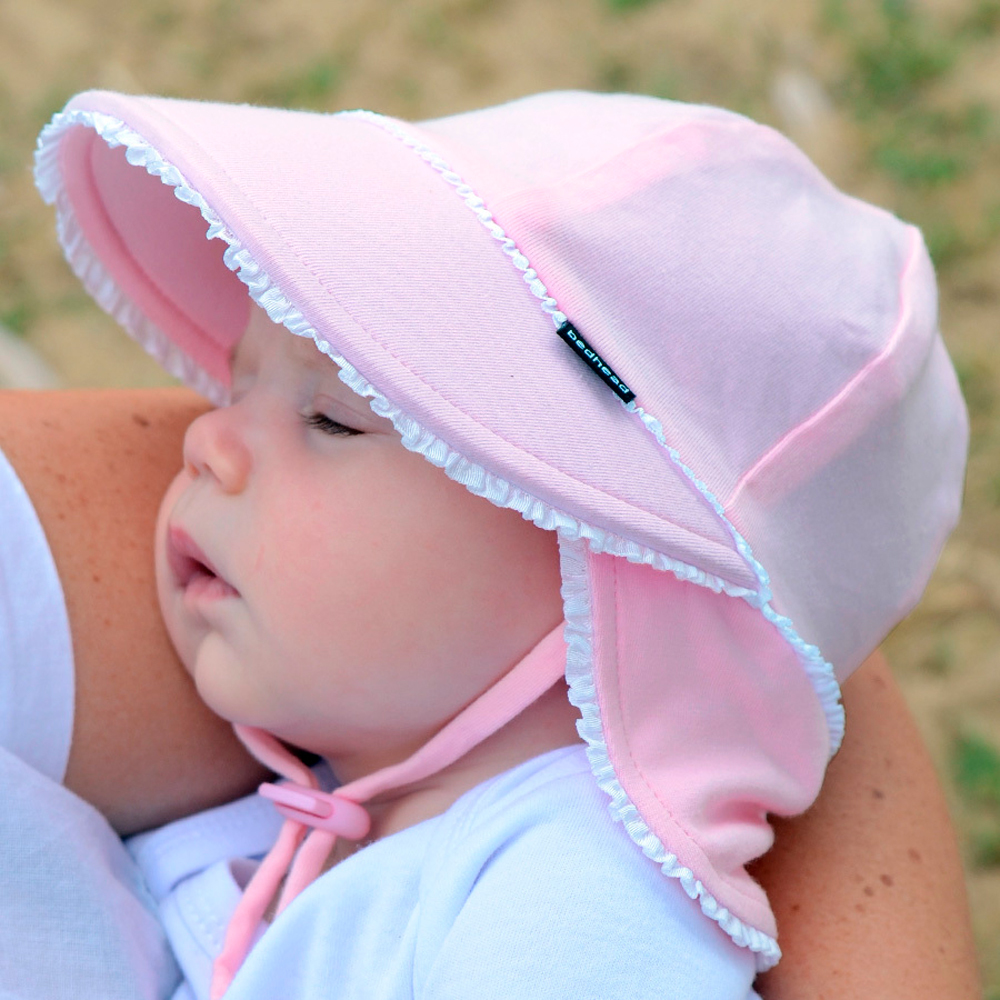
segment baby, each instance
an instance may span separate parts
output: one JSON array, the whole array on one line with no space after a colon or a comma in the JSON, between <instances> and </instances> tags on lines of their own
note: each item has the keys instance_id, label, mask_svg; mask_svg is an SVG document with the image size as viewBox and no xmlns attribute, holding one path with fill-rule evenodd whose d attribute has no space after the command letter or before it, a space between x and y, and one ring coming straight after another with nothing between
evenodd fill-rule
<instances>
[{"instance_id":1,"label":"baby","mask_svg":"<svg viewBox=\"0 0 1000 1000\"><path fill-rule=\"evenodd\" d=\"M188 429L182 470L165 497L157 530L157 584L168 630L201 695L262 761L290 780L249 799L131 840L183 979L175 997L752 997L754 975L779 960L773 914L745 866L771 846L768 814L793 816L810 806L843 732L838 686L917 600L959 509L967 430L964 407L937 329L933 272L918 231L835 190L786 139L730 112L626 95L549 94L413 127L363 111L331 116L92 93L76 97L41 136L36 177L56 207L67 257L87 287L167 368L220 404ZM285 744L317 754L326 763L310 770Z\"/></svg>"}]
</instances>

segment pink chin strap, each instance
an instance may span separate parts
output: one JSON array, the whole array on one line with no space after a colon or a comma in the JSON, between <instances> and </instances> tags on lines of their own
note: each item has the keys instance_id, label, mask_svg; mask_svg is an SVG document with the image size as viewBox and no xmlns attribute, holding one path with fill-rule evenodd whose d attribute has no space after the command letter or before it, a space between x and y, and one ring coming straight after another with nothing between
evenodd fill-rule
<instances>
[{"instance_id":1,"label":"pink chin strap","mask_svg":"<svg viewBox=\"0 0 1000 1000\"><path fill-rule=\"evenodd\" d=\"M562 621L496 683L465 708L409 758L326 793L318 788L316 776L272 735L262 730L235 724L236 734L256 759L288 780L288 784L263 783L259 790L286 818L278 838L252 877L230 921L222 949L214 964L210 993L211 1000L222 998L248 953L254 935L283 877L288 874L277 905L277 915L318 876L338 837L358 841L367 835L371 820L362 803L383 792L417 782L449 766L528 707L565 674L566 650Z\"/></svg>"}]
</instances>

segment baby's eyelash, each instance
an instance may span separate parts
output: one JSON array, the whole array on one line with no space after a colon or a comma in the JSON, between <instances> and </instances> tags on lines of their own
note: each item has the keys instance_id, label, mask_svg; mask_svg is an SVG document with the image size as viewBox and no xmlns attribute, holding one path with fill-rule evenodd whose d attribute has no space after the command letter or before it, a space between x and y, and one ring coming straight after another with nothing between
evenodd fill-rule
<instances>
[{"instance_id":1,"label":"baby's eyelash","mask_svg":"<svg viewBox=\"0 0 1000 1000\"><path fill-rule=\"evenodd\" d=\"M349 436L359 435L363 432L357 430L346 426L330 418L323 413L319 412L315 412L310 414L304 415L304 419L307 425L330 435Z\"/></svg>"}]
</instances>

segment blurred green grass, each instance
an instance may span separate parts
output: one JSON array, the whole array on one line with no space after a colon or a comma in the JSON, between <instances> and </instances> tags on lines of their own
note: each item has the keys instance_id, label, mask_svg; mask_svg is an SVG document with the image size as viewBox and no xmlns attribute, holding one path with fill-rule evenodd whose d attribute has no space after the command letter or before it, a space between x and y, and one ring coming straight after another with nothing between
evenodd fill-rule
<instances>
[{"instance_id":1,"label":"blurred green grass","mask_svg":"<svg viewBox=\"0 0 1000 1000\"><path fill-rule=\"evenodd\" d=\"M949 92L947 85L978 48L995 48L1000 19L995 1L976 0L946 20L911 0L882 0L874 5L843 0L825 0L821 21L824 31L837 37L845 48L845 61L833 87L840 101L850 107L865 136L870 166L890 178L899 212L924 228L932 258L940 269L949 269L996 239L995 204L967 214L986 222L970 224L954 217L947 193L979 164L1000 152L1000 125L995 104Z\"/></svg>"},{"instance_id":2,"label":"blurred green grass","mask_svg":"<svg viewBox=\"0 0 1000 1000\"><path fill-rule=\"evenodd\" d=\"M956 787L971 815L970 819L973 863L979 868L1000 867L1000 753L992 743L976 733L968 732L957 736L953 749L953 764Z\"/></svg>"}]
</instances>

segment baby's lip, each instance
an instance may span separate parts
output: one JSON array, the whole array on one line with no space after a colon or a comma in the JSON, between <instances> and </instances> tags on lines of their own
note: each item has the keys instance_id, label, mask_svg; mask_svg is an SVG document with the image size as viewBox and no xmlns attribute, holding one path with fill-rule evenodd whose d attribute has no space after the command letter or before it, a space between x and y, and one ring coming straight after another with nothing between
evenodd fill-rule
<instances>
[{"instance_id":1,"label":"baby's lip","mask_svg":"<svg viewBox=\"0 0 1000 1000\"><path fill-rule=\"evenodd\" d=\"M192 582L215 578L235 595L235 590L218 571L216 567L184 529L175 525L168 528L167 541L167 549L168 563L177 586L184 591Z\"/></svg>"}]
</instances>

